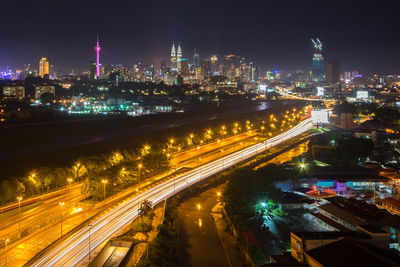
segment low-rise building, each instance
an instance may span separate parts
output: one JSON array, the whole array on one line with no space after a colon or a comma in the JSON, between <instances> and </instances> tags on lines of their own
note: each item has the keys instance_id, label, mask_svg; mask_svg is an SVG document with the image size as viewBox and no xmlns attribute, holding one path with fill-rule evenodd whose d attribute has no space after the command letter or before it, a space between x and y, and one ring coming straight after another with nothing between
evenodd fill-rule
<instances>
[{"instance_id":1,"label":"low-rise building","mask_svg":"<svg viewBox=\"0 0 400 267\"><path fill-rule=\"evenodd\" d=\"M49 85L39 85L35 87L35 98L40 98L43 93L49 93L53 94L54 97L55 95L55 86Z\"/></svg>"},{"instance_id":2,"label":"low-rise building","mask_svg":"<svg viewBox=\"0 0 400 267\"><path fill-rule=\"evenodd\" d=\"M400 215L400 200L390 197L386 198L381 201L382 208L383 207L390 212L396 214Z\"/></svg>"},{"instance_id":3,"label":"low-rise building","mask_svg":"<svg viewBox=\"0 0 400 267\"><path fill-rule=\"evenodd\" d=\"M4 86L3 89L3 97L6 98L11 98L20 99L25 98L25 87L23 86Z\"/></svg>"}]
</instances>

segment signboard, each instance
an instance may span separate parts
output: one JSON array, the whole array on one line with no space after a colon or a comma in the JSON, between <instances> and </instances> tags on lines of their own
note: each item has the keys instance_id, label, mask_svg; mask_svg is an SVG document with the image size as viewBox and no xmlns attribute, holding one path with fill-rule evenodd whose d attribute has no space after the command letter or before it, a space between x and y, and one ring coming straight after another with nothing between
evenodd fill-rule
<instances>
[{"instance_id":1,"label":"signboard","mask_svg":"<svg viewBox=\"0 0 400 267\"><path fill-rule=\"evenodd\" d=\"M317 87L317 95L318 97L323 96L324 96L324 88L322 87Z\"/></svg>"},{"instance_id":2,"label":"signboard","mask_svg":"<svg viewBox=\"0 0 400 267\"><path fill-rule=\"evenodd\" d=\"M359 99L367 99L369 96L369 92L367 91L357 91L357 95L356 98Z\"/></svg>"},{"instance_id":3,"label":"signboard","mask_svg":"<svg viewBox=\"0 0 400 267\"><path fill-rule=\"evenodd\" d=\"M268 86L261 84L259 86L259 90L265 92L266 91L266 87Z\"/></svg>"},{"instance_id":4,"label":"signboard","mask_svg":"<svg viewBox=\"0 0 400 267\"><path fill-rule=\"evenodd\" d=\"M311 118L313 123L320 123L324 124L329 123L329 115L328 110L312 110L311 113Z\"/></svg>"}]
</instances>

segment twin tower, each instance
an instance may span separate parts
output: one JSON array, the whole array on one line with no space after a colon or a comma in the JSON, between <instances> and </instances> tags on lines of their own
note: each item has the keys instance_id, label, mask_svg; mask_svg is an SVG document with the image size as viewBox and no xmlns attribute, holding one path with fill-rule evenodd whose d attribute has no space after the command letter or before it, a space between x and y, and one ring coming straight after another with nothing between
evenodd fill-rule
<instances>
[{"instance_id":1,"label":"twin tower","mask_svg":"<svg viewBox=\"0 0 400 267\"><path fill-rule=\"evenodd\" d=\"M181 63L182 59L182 50L179 43L178 44L178 48L176 51L175 46L175 45L173 42L171 52L171 69L177 71L179 74L181 71L182 67Z\"/></svg>"}]
</instances>

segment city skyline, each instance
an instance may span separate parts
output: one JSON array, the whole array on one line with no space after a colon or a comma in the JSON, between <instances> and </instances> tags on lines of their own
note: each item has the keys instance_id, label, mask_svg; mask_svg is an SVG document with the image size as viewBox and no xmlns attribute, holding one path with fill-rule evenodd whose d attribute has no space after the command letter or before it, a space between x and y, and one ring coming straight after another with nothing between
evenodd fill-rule
<instances>
[{"instance_id":1,"label":"city skyline","mask_svg":"<svg viewBox=\"0 0 400 267\"><path fill-rule=\"evenodd\" d=\"M38 7L29 3L17 8L9 4L5 4L16 17L16 27L23 27L31 22L33 28L44 22L52 22L47 24L45 34L39 31L24 31L16 33L10 29L5 29L2 34L5 41L0 44L0 69L21 67L25 64L35 64L41 57L48 57L57 70L68 71L72 69L79 71L87 70L88 62L95 60L93 52L93 41L98 33L101 37L102 61L111 64L121 64L130 65L140 62L158 65L168 57L170 46L173 40L179 40L185 53L182 57L192 59L193 51L197 47L201 58L217 54L236 54L255 61L263 68L279 68L287 71L298 68L311 69L311 57L313 49L309 39L318 37L324 44L324 55L326 60L334 59L340 61L344 70L352 71L356 69L363 73L397 73L399 69L400 53L396 53L398 37L382 38L395 30L398 26L393 9L373 5L356 1L349 3L338 1L333 4L326 3L285 1L280 3L253 1L243 8L236 2L219 1L215 4L205 3L198 5L177 2L165 4L160 2L155 5L142 4L134 4L118 1L114 5L127 7L111 13L107 8L95 6L89 1L79 6L74 1L67 7L62 7L55 3L46 3ZM5 23L11 18L6 14L0 20ZM134 23L130 24L130 12L134 15ZM65 12L60 16L55 15L61 8ZM96 16L96 24L86 22L93 21ZM169 16L172 12L178 16ZM338 14L342 19L335 19ZM41 15L39 20L36 15Z\"/></svg>"}]
</instances>

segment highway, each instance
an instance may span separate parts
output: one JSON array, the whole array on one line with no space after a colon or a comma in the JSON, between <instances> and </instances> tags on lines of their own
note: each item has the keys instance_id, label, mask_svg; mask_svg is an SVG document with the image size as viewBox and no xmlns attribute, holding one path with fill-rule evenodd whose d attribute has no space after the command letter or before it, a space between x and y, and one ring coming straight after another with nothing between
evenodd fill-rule
<instances>
[{"instance_id":1,"label":"highway","mask_svg":"<svg viewBox=\"0 0 400 267\"><path fill-rule=\"evenodd\" d=\"M10 266L22 266L37 254L60 237L60 209L59 202L65 202L65 206L63 210L63 228L65 233L77 226L84 221L95 214L117 204L106 204L110 202L118 203L126 199L127 194L135 195L137 185L125 189L123 194L116 194L112 198L108 198L106 203L100 202L94 207L88 210L88 206L80 206L79 201L85 197L81 192L80 188L81 183L70 185L69 188L36 197L34 199L42 200L40 205L29 209L22 209L20 217L16 208L16 214L9 216L4 215L0 220L0 240L9 239L6 258L5 248L0 249L0 266L4 266L7 258L7 261ZM174 168L178 173L189 169L198 167L202 163L206 163L238 150L252 145L256 143L257 139L261 140L256 131L250 131L216 141L173 153L171 161ZM171 170L151 176L141 183L143 189L147 187L162 183L167 179L171 179ZM21 239L19 233L22 231L29 234ZM84 208L78 212L74 212L76 206ZM31 201L31 198L25 201Z\"/></svg>"},{"instance_id":2,"label":"highway","mask_svg":"<svg viewBox=\"0 0 400 267\"><path fill-rule=\"evenodd\" d=\"M77 231L67 239L62 241L54 247L43 253L31 266L65 266L88 265L89 255L89 240L90 242L91 260L99 252L102 246L113 236L120 233L138 214L138 203L146 199L155 204L203 179L211 176L227 168L253 156L279 144L308 130L312 126L311 119L306 119L291 129L279 135L267 140L222 157L198 167L174 178L140 192L139 195L129 198L100 217L91 221L90 226L84 227Z\"/></svg>"}]
</instances>

